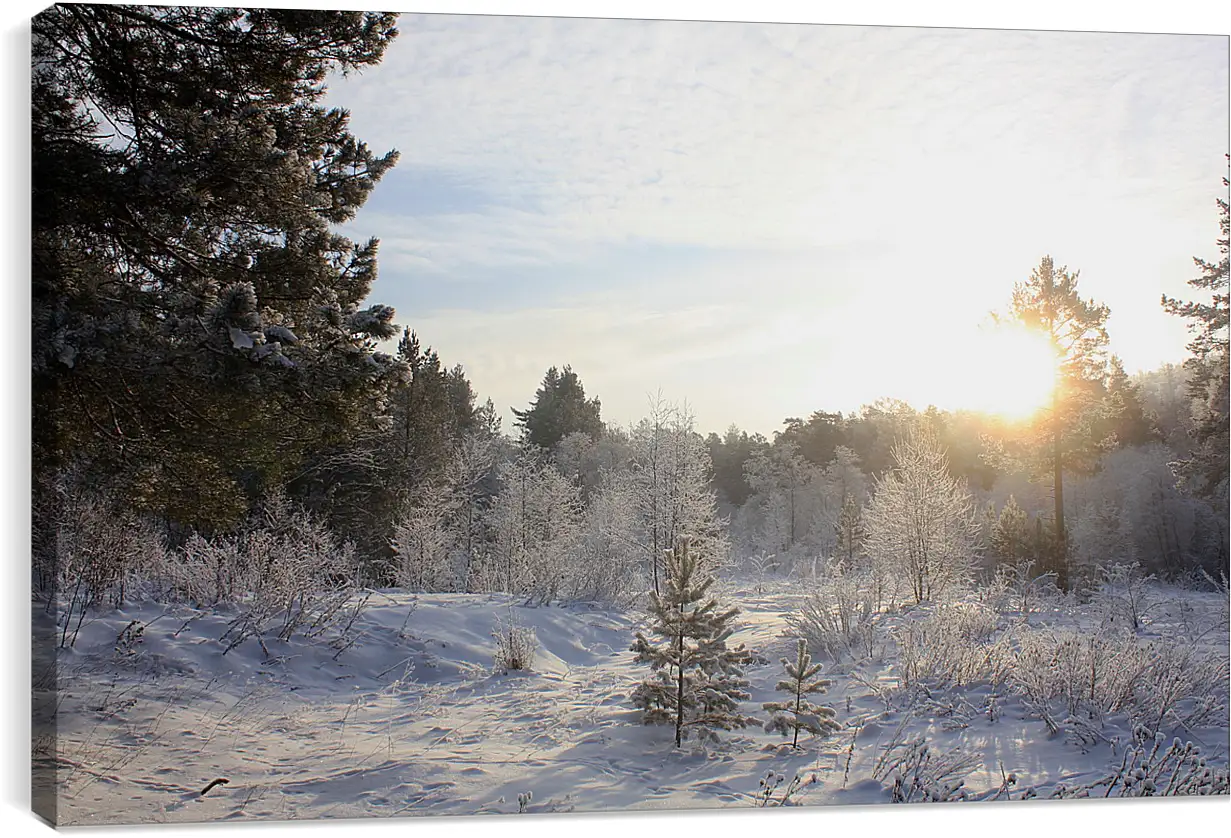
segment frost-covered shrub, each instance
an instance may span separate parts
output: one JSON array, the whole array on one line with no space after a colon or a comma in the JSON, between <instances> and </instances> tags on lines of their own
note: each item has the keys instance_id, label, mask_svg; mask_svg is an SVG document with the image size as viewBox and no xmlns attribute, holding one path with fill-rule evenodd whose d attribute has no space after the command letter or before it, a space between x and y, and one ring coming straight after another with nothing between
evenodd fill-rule
<instances>
[{"instance_id":1,"label":"frost-covered shrub","mask_svg":"<svg viewBox=\"0 0 1231 838\"><path fill-rule=\"evenodd\" d=\"M1132 686L1134 721L1152 730L1161 730L1170 725L1187 729L1207 723L1226 721L1228 709L1228 660L1225 654L1202 652L1189 645L1172 641L1156 641L1148 644L1144 650L1145 664L1137 674Z\"/></svg>"},{"instance_id":2,"label":"frost-covered shrub","mask_svg":"<svg viewBox=\"0 0 1231 838\"><path fill-rule=\"evenodd\" d=\"M872 657L878 637L875 587L868 575L849 571L840 563L833 566L827 574L819 579L810 595L804 600L797 612L786 615L789 634L803 638L814 653L836 662L846 657L856 660Z\"/></svg>"},{"instance_id":3,"label":"frost-covered shrub","mask_svg":"<svg viewBox=\"0 0 1231 838\"><path fill-rule=\"evenodd\" d=\"M1040 630L1019 633L1010 679L1011 687L1022 697L1028 708L1056 733L1078 721L1101 723L1112 714L1124 714L1132 723L1156 730L1166 727L1189 727L1227 716L1228 665L1225 655L1202 652L1187 645L1166 640L1143 644L1129 633L1105 630L1091 634L1072 631Z\"/></svg>"},{"instance_id":4,"label":"frost-covered shrub","mask_svg":"<svg viewBox=\"0 0 1231 838\"><path fill-rule=\"evenodd\" d=\"M350 543L339 544L325 524L292 504L282 493L272 493L248 525L237 535L208 540L198 536L191 537L178 554L179 562L172 562L172 590L180 596L198 603L231 603L239 606L239 613L222 637L228 652L249 638L262 638L271 633L282 641L298 634L312 639L343 622L354 622L353 601L359 591L359 562Z\"/></svg>"},{"instance_id":5,"label":"frost-covered shrub","mask_svg":"<svg viewBox=\"0 0 1231 838\"><path fill-rule=\"evenodd\" d=\"M892 633L898 650L898 672L901 685L909 688L919 684L939 686L967 686L978 683L1001 684L1007 677L1012 661L1012 651L1008 636L995 639L996 616L993 610L979 603L959 601L938 606L922 619L904 623Z\"/></svg>"},{"instance_id":6,"label":"frost-covered shrub","mask_svg":"<svg viewBox=\"0 0 1231 838\"><path fill-rule=\"evenodd\" d=\"M1147 661L1141 647L1128 636L1107 631L1090 634L1064 630L1021 631L1017 637L1018 648L1011 674L1011 686L1025 699L1027 706L1057 733L1061 728L1061 719L1078 717L1100 721L1108 715L1125 709L1131 701L1133 684Z\"/></svg>"},{"instance_id":7,"label":"frost-covered shrub","mask_svg":"<svg viewBox=\"0 0 1231 838\"><path fill-rule=\"evenodd\" d=\"M963 780L983 763L980 757L957 748L943 751L932 747L923 739L900 741L894 740L884 751L874 770L874 779L882 783L888 781L892 802L897 803L930 802L947 802L967 799L968 795Z\"/></svg>"},{"instance_id":8,"label":"frost-covered shrub","mask_svg":"<svg viewBox=\"0 0 1231 838\"><path fill-rule=\"evenodd\" d=\"M1160 604L1153 575L1145 575L1137 564L1116 564L1099 568L1097 586L1093 593L1092 601L1106 623L1126 626L1134 631L1141 630L1145 616Z\"/></svg>"},{"instance_id":9,"label":"frost-covered shrub","mask_svg":"<svg viewBox=\"0 0 1231 838\"><path fill-rule=\"evenodd\" d=\"M54 488L57 494L53 512L55 536L50 555L42 557L46 564L41 570L45 585L49 581L48 601L57 608L60 643L64 646L73 646L88 610L108 602L119 607L135 576L162 564L166 549L158 533L132 511L96 495L71 491L64 482Z\"/></svg>"},{"instance_id":10,"label":"frost-covered shrub","mask_svg":"<svg viewBox=\"0 0 1231 838\"><path fill-rule=\"evenodd\" d=\"M997 568L993 586L1001 595L998 609L1003 613L1015 612L1027 623L1031 614L1044 611L1054 607L1062 600L1063 595L1057 584L1056 572L1036 573L1033 562L1024 561L1008 566L1003 565Z\"/></svg>"},{"instance_id":11,"label":"frost-covered shrub","mask_svg":"<svg viewBox=\"0 0 1231 838\"><path fill-rule=\"evenodd\" d=\"M1058 784L1045 798L1130 797L1158 797L1224 795L1231 793L1228 768L1211 765L1194 743L1174 739L1169 747L1161 749L1166 737L1162 734L1155 734L1152 744L1146 730L1135 745L1126 749L1120 767L1110 775L1091 782L1073 786ZM1032 789L1026 789L1021 799L1040 796Z\"/></svg>"},{"instance_id":12,"label":"frost-covered shrub","mask_svg":"<svg viewBox=\"0 0 1231 838\"><path fill-rule=\"evenodd\" d=\"M537 637L534 628L523 625L511 616L507 622L498 618L492 633L496 646L493 656L493 663L498 670L506 673L512 671L531 671L533 667L538 647Z\"/></svg>"}]
</instances>

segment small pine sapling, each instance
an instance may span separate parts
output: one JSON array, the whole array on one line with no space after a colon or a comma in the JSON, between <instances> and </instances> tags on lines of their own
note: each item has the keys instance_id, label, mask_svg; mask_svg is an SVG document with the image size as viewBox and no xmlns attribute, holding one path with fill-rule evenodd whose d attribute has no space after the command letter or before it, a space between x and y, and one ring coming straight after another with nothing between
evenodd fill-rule
<instances>
[{"instance_id":1,"label":"small pine sapling","mask_svg":"<svg viewBox=\"0 0 1231 838\"><path fill-rule=\"evenodd\" d=\"M633 704L644 711L645 724L674 724L676 747L680 747L688 729L696 729L703 735L712 735L713 729L742 728L756 720L739 713L739 702L750 698L741 667L749 662L750 654L741 646L729 650L726 643L733 630L730 624L739 609L720 610L717 599L706 594L714 579L700 575L698 558L689 551L689 541L682 539L674 550L665 551L666 580L662 594L650 593L651 632L660 639L655 643L638 631L632 648L639 663L650 663L653 674L632 693Z\"/></svg>"},{"instance_id":2,"label":"small pine sapling","mask_svg":"<svg viewBox=\"0 0 1231 838\"><path fill-rule=\"evenodd\" d=\"M762 707L771 714L764 726L766 731L780 733L784 736L793 735L792 748L798 748L799 732L803 730L818 736L839 730L840 726L835 719L835 711L832 707L815 704L808 700L807 695L825 692L831 684L830 680L815 678L821 669L821 665L812 663L805 640L800 638L797 645L797 659L793 662L786 658L781 658L787 677L777 683L776 689L792 696L787 702L765 702Z\"/></svg>"}]
</instances>

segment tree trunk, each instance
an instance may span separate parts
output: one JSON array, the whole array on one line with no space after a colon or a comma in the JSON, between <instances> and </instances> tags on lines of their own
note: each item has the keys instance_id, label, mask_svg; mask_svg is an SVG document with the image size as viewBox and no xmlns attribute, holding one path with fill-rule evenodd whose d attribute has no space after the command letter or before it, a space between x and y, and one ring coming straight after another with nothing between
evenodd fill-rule
<instances>
[{"instance_id":1,"label":"tree trunk","mask_svg":"<svg viewBox=\"0 0 1231 838\"><path fill-rule=\"evenodd\" d=\"M675 740L675 747L681 747L682 741L682 730L684 722L684 694L685 680L683 660L684 655L683 616L683 610L681 606L680 611L681 621L678 638L677 649L678 658L677 663L677 706Z\"/></svg>"},{"instance_id":2,"label":"tree trunk","mask_svg":"<svg viewBox=\"0 0 1231 838\"><path fill-rule=\"evenodd\" d=\"M1055 554L1053 558L1057 575L1057 581L1061 590L1068 591L1070 582L1069 577L1067 536L1064 515L1063 492L1063 471L1059 427L1053 431L1054 500L1055 522Z\"/></svg>"}]
</instances>

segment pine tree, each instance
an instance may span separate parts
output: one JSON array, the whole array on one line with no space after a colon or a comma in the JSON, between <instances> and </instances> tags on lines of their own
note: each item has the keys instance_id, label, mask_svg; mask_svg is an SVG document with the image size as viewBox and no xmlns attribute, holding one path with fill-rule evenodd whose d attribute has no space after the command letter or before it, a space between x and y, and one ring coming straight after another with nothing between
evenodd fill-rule
<instances>
[{"instance_id":1,"label":"pine tree","mask_svg":"<svg viewBox=\"0 0 1231 838\"><path fill-rule=\"evenodd\" d=\"M1027 444L1034 471L1052 477L1056 546L1052 552L1060 586L1068 588L1068 552L1064 497L1064 472L1093 470L1107 440L1105 390L1108 362L1106 354L1108 336L1105 325L1110 312L1108 307L1078 295L1078 273L1055 265L1051 256L1044 256L1027 281L1014 285L1010 316L1047 337L1056 358L1055 383L1050 404Z\"/></svg>"},{"instance_id":2,"label":"pine tree","mask_svg":"<svg viewBox=\"0 0 1231 838\"><path fill-rule=\"evenodd\" d=\"M1128 376L1119 357L1113 354L1110 359L1107 383L1107 420L1110 433L1114 435L1117 446L1142 446L1161 438L1156 419L1146 408L1140 386Z\"/></svg>"},{"instance_id":3,"label":"pine tree","mask_svg":"<svg viewBox=\"0 0 1231 838\"><path fill-rule=\"evenodd\" d=\"M776 689L790 695L790 701L764 703L763 708L771 714L764 727L767 732L779 732L784 736L793 735L792 747L797 749L800 730L819 736L840 729L833 707L814 704L807 699L808 695L825 693L831 684L830 680L817 678L822 664L813 664L804 639L798 638L796 661L781 658L787 677L777 683Z\"/></svg>"},{"instance_id":4,"label":"pine tree","mask_svg":"<svg viewBox=\"0 0 1231 838\"><path fill-rule=\"evenodd\" d=\"M52 5L32 21L32 345L35 473L88 464L91 484L112 483L133 507L158 513L171 522L214 528L235 525L262 491L283 481L307 451L336 444L384 415L384 394L405 370L375 345L394 335L393 308L364 302L376 275L376 241L356 244L334 231L352 218L398 155L376 156L348 130L348 113L321 105L330 72L352 72L378 63L395 34L396 15L343 11L74 4Z\"/></svg>"},{"instance_id":5,"label":"pine tree","mask_svg":"<svg viewBox=\"0 0 1231 838\"><path fill-rule=\"evenodd\" d=\"M1180 475L1187 480L1197 494L1215 502L1222 519L1226 521L1231 449L1231 400L1228 395L1231 378L1231 341L1229 327L1229 298L1228 287L1231 270L1229 247L1231 240L1231 205L1226 198L1218 198L1220 234L1216 244L1222 258L1215 264L1199 258L1194 259L1200 274L1187 282L1193 289L1210 296L1205 300L1183 301L1163 295L1162 304L1168 312L1187 319L1193 336L1188 346L1191 355L1185 363L1193 423L1191 434L1194 445L1193 453L1179 465ZM1224 189L1229 183L1228 178L1223 178Z\"/></svg>"},{"instance_id":6,"label":"pine tree","mask_svg":"<svg viewBox=\"0 0 1231 838\"><path fill-rule=\"evenodd\" d=\"M1010 495L1002 508L991 529L988 546L993 557L1001 561L1012 565L1034 558L1034 537L1028 515L1016 501L1015 497Z\"/></svg>"},{"instance_id":7,"label":"pine tree","mask_svg":"<svg viewBox=\"0 0 1231 838\"><path fill-rule=\"evenodd\" d=\"M696 730L700 736L713 736L713 729L743 728L756 720L739 713L739 702L750 698L741 667L751 659L742 644L733 649L726 646L738 608L721 609L716 598L706 595L714 579L700 573L699 558L686 539L680 539L674 549L665 551L666 588L662 594L650 592L651 633L659 638L655 642L639 631L630 650L637 653L636 662L650 664L653 675L637 687L631 697L634 705L644 711L645 724L674 724L676 747L680 747L689 731Z\"/></svg>"},{"instance_id":8,"label":"pine tree","mask_svg":"<svg viewBox=\"0 0 1231 838\"><path fill-rule=\"evenodd\" d=\"M522 431L522 442L549 450L571 433L583 432L596 439L603 434L600 400L587 398L579 376L566 364L562 372L554 366L548 370L530 406L525 410L513 410L517 425Z\"/></svg>"}]
</instances>

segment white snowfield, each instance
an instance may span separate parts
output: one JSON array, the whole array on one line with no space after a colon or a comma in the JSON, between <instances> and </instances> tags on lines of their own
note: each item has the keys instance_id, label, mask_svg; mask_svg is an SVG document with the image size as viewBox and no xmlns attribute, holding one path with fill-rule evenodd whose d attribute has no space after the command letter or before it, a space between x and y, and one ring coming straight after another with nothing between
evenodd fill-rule
<instances>
[{"instance_id":1,"label":"white snowfield","mask_svg":"<svg viewBox=\"0 0 1231 838\"><path fill-rule=\"evenodd\" d=\"M792 777L801 778L788 803L806 805L889 803L905 769L891 771L886 763L922 737L937 766L966 765L955 773L968 799L1017 799L1032 786L1040 796L1099 780L1121 768L1135 744L1128 721L1112 714L1089 736L1067 719L1056 732L1020 699L986 683L902 689L902 665L889 628L927 619L929 605L883 615L881 639L868 660L834 663L818 656L833 686L813 700L833 706L844 730L824 738L800 737L801 751L757 727L720 733L716 745L689 740L677 751L670 728L644 726L628 695L647 672L628 652L639 618L586 605L528 607L504 595L418 594L376 591L355 626L357 640L345 650L304 641L249 640L224 655L220 638L234 614L149 604L97 615L84 626L74 648L59 651L57 734L36 743L36 765L54 769L60 824L306 819L755 806L771 771L770 806L779 803ZM744 643L757 657L745 673L753 685L744 711L763 718L762 702L780 700L781 658L795 654L785 617L800 605L802 586L775 580L769 587L724 585L723 597L743 610L732 643ZM1204 653L1227 655L1226 607L1218 595L1167 589L1136 642L1174 636ZM535 629L539 646L533 672L494 672L492 628L511 617ZM1198 726L1165 734L1198 744L1207 770L1225 770L1229 753L1225 694L1218 712ZM1079 607L1030 616L1030 626L1089 627L1093 619ZM135 619L146 627L132 651L116 650L117 636ZM1021 623L1021 617L999 614L998 631ZM35 620L47 628L54 618L35 605ZM35 688L49 686L50 667Z\"/></svg>"}]
</instances>

